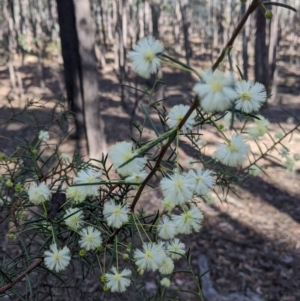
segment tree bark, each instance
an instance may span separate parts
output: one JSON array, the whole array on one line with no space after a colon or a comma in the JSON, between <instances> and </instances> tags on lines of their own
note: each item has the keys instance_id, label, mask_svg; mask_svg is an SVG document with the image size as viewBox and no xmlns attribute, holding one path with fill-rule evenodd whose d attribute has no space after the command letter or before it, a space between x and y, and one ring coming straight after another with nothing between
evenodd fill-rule
<instances>
[{"instance_id":1,"label":"tree bark","mask_svg":"<svg viewBox=\"0 0 300 301\"><path fill-rule=\"evenodd\" d=\"M98 78L98 75L95 52L95 38L91 22L91 13L89 0L74 0L76 27L78 37L79 47L81 75L82 95L84 107L84 113L88 146L89 157L97 159L100 159L103 152L106 152L106 141L104 133L103 123L99 114Z\"/></svg>"},{"instance_id":2,"label":"tree bark","mask_svg":"<svg viewBox=\"0 0 300 301\"><path fill-rule=\"evenodd\" d=\"M174 41L175 47L175 51L179 54L181 55L182 49L180 40L181 26L181 21L182 17L180 11L180 5L178 1L176 1L174 10L175 18L174 16L173 27Z\"/></svg>"},{"instance_id":3,"label":"tree bark","mask_svg":"<svg viewBox=\"0 0 300 301\"><path fill-rule=\"evenodd\" d=\"M152 24L151 11L150 6L148 0L145 0L144 3L144 14L143 18L144 28L144 35L148 35L148 36L153 34L152 31Z\"/></svg>"},{"instance_id":4,"label":"tree bark","mask_svg":"<svg viewBox=\"0 0 300 301\"><path fill-rule=\"evenodd\" d=\"M248 52L249 42L250 25L250 21L249 19L246 23L242 33L242 49L243 67L243 75L245 80L248 80L248 76L249 58ZM242 15L244 15L246 11L246 5L244 2L242 5Z\"/></svg>"},{"instance_id":5,"label":"tree bark","mask_svg":"<svg viewBox=\"0 0 300 301\"><path fill-rule=\"evenodd\" d=\"M271 87L271 95L272 93L271 100L272 102L276 102L277 94L277 90L278 70L276 65L277 51L277 50L280 38L279 19L279 11L278 7L274 7L273 10L273 16L271 24L270 22L269 39L269 65L270 69L269 76L269 80Z\"/></svg>"},{"instance_id":6,"label":"tree bark","mask_svg":"<svg viewBox=\"0 0 300 301\"><path fill-rule=\"evenodd\" d=\"M57 0L58 17L60 28L60 36L63 60L64 62L64 72L67 96L67 98L71 108L75 115L75 121L77 146L81 152L85 151L87 147L86 142L87 138L86 134L84 112L83 96L81 67L80 63L79 46L76 28L75 14L73 0L65 0L63 1Z\"/></svg>"},{"instance_id":7,"label":"tree bark","mask_svg":"<svg viewBox=\"0 0 300 301\"><path fill-rule=\"evenodd\" d=\"M264 10L260 7L258 7L256 11L256 28L255 51L255 80L260 83L264 84L268 92L268 86L269 82L268 79L269 75L268 68L268 51L266 43L266 19L264 15Z\"/></svg>"},{"instance_id":8,"label":"tree bark","mask_svg":"<svg viewBox=\"0 0 300 301\"><path fill-rule=\"evenodd\" d=\"M8 53L8 65L10 80L12 88L13 93L19 97L19 100L21 100L23 96L23 88L22 79L18 67L15 62L15 55L18 54L19 45L18 44L18 34L15 19L14 4L13 0L5 0L3 4L3 15L6 22L6 29L4 32L4 37L6 41L6 45Z\"/></svg>"},{"instance_id":9,"label":"tree bark","mask_svg":"<svg viewBox=\"0 0 300 301\"><path fill-rule=\"evenodd\" d=\"M160 7L156 0L151 0L150 7L151 7L152 23L152 27L153 37L157 39L159 39L159 25L160 11Z\"/></svg>"},{"instance_id":10,"label":"tree bark","mask_svg":"<svg viewBox=\"0 0 300 301\"><path fill-rule=\"evenodd\" d=\"M191 20L190 12L187 10L189 9L187 4L182 5L180 2L180 9L182 17L182 21L184 40L185 56L187 65L189 65L190 59L192 56L192 50L189 38L189 30L191 22L190 20Z\"/></svg>"}]
</instances>

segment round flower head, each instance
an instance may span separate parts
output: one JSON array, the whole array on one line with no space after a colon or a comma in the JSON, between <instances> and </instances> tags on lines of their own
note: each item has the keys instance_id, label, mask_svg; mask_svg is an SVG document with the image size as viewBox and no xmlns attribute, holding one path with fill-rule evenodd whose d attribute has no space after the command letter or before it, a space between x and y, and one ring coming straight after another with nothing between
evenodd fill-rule
<instances>
[{"instance_id":1,"label":"round flower head","mask_svg":"<svg viewBox=\"0 0 300 301\"><path fill-rule=\"evenodd\" d=\"M101 170L97 172L93 171L90 167L89 169L79 171L76 178L75 176L74 182L78 184L87 184L96 183L100 181L100 179L102 172ZM100 186L101 185L84 185L82 186L77 186L79 191L80 190L81 190L83 194L91 196L98 196L98 190Z\"/></svg>"},{"instance_id":2,"label":"round flower head","mask_svg":"<svg viewBox=\"0 0 300 301\"><path fill-rule=\"evenodd\" d=\"M161 202L161 204L166 211L170 211L175 208L176 205L170 200L168 199L163 199Z\"/></svg>"},{"instance_id":3,"label":"round flower head","mask_svg":"<svg viewBox=\"0 0 300 301\"><path fill-rule=\"evenodd\" d=\"M211 175L211 171L209 170L202 170L202 168L199 168L194 171L192 170L189 171L190 176L194 178L195 182L195 193L199 195L204 195L208 193L210 189L213 189L215 182L214 178Z\"/></svg>"},{"instance_id":4,"label":"round flower head","mask_svg":"<svg viewBox=\"0 0 300 301\"><path fill-rule=\"evenodd\" d=\"M190 210L184 212L180 215L172 215L172 219L174 222L176 226L178 233L187 234L193 233L191 232L193 231L198 232L201 228L201 223L203 219L203 215L199 208L195 206L192 206Z\"/></svg>"},{"instance_id":5,"label":"round flower head","mask_svg":"<svg viewBox=\"0 0 300 301\"><path fill-rule=\"evenodd\" d=\"M276 131L274 137L277 139L282 139L284 137L284 133L281 131Z\"/></svg>"},{"instance_id":6,"label":"round flower head","mask_svg":"<svg viewBox=\"0 0 300 301\"><path fill-rule=\"evenodd\" d=\"M116 205L115 201L113 200L108 201L110 202L105 203L104 207L103 214L107 221L107 224L115 228L119 228L124 224L128 222L128 215L130 211L128 204L123 205L121 204Z\"/></svg>"},{"instance_id":7,"label":"round flower head","mask_svg":"<svg viewBox=\"0 0 300 301\"><path fill-rule=\"evenodd\" d=\"M80 203L84 201L87 196L86 191L84 191L80 188L83 186L75 186L71 187L68 187L66 190L66 195L67 199L69 199L76 203Z\"/></svg>"},{"instance_id":8,"label":"round flower head","mask_svg":"<svg viewBox=\"0 0 300 301\"><path fill-rule=\"evenodd\" d=\"M174 260L178 259L182 257L181 255L185 254L185 244L181 242L180 241L178 238L176 238L173 240L168 242L167 245L167 255L171 257Z\"/></svg>"},{"instance_id":9,"label":"round flower head","mask_svg":"<svg viewBox=\"0 0 300 301\"><path fill-rule=\"evenodd\" d=\"M93 250L101 246L102 242L102 239L100 231L90 226L81 231L79 234L80 234L81 238L79 241L80 247L83 248L88 251L91 250Z\"/></svg>"},{"instance_id":10,"label":"round flower head","mask_svg":"<svg viewBox=\"0 0 300 301\"><path fill-rule=\"evenodd\" d=\"M124 142L119 142L112 146L109 152L108 156L112 162L118 173L123 176L127 176L133 174L133 173L137 173L144 168L144 166L147 162L145 158L136 157L125 165L121 167L120 166L124 163L133 158L136 154L136 152L132 150L133 146L132 142L128 142L122 141Z\"/></svg>"},{"instance_id":11,"label":"round flower head","mask_svg":"<svg viewBox=\"0 0 300 301\"><path fill-rule=\"evenodd\" d=\"M158 243L153 243L153 246L160 256L161 258L165 258L167 256L166 253L165 246L165 242L161 241L156 242Z\"/></svg>"},{"instance_id":12,"label":"round flower head","mask_svg":"<svg viewBox=\"0 0 300 301\"><path fill-rule=\"evenodd\" d=\"M231 140L229 143L223 144L216 150L214 154L216 159L217 159L222 163L225 165L232 166L237 166L242 164L246 160L249 153L249 147L246 143L241 135L234 134L233 136L232 134Z\"/></svg>"},{"instance_id":13,"label":"round flower head","mask_svg":"<svg viewBox=\"0 0 300 301\"><path fill-rule=\"evenodd\" d=\"M165 258L161 265L159 269L159 272L164 275L169 274L171 274L173 272L174 268L174 263L172 259L168 257L165 257Z\"/></svg>"},{"instance_id":14,"label":"round flower head","mask_svg":"<svg viewBox=\"0 0 300 301\"><path fill-rule=\"evenodd\" d=\"M156 40L152 37L146 37L138 41L137 45L133 46L134 51L130 51L128 54L129 59L132 61L134 69L139 75L145 78L149 78L152 73L156 73L160 66L160 59L156 55L163 52L164 48L161 42Z\"/></svg>"},{"instance_id":15,"label":"round flower head","mask_svg":"<svg viewBox=\"0 0 300 301\"><path fill-rule=\"evenodd\" d=\"M83 212L77 208L71 208L67 210L64 216L66 225L70 228L74 230L78 230L77 229L82 227L83 223Z\"/></svg>"},{"instance_id":16,"label":"round flower head","mask_svg":"<svg viewBox=\"0 0 300 301\"><path fill-rule=\"evenodd\" d=\"M188 168L192 168L194 164L195 163L196 163L194 158L190 157L188 157L185 161L185 163Z\"/></svg>"},{"instance_id":17,"label":"round flower head","mask_svg":"<svg viewBox=\"0 0 300 301\"><path fill-rule=\"evenodd\" d=\"M266 101L267 95L265 87L261 84L243 80L244 81L236 82L235 89L238 95L235 108L242 111L246 113L249 113L254 111L258 111L264 102Z\"/></svg>"},{"instance_id":18,"label":"round flower head","mask_svg":"<svg viewBox=\"0 0 300 301\"><path fill-rule=\"evenodd\" d=\"M4 203L8 204L11 203L12 199L8 196L0 196L0 205L1 207Z\"/></svg>"},{"instance_id":19,"label":"round flower head","mask_svg":"<svg viewBox=\"0 0 300 301\"><path fill-rule=\"evenodd\" d=\"M143 246L143 251L139 250L140 249L135 250L134 255L134 257L136 264L140 270L151 270L153 271L157 270L162 263L166 255L162 248L156 244L150 243L144 243Z\"/></svg>"},{"instance_id":20,"label":"round flower head","mask_svg":"<svg viewBox=\"0 0 300 301\"><path fill-rule=\"evenodd\" d=\"M286 147L283 146L280 150L279 154L280 154L281 157L285 158L289 156L289 154L290 150Z\"/></svg>"},{"instance_id":21,"label":"round flower head","mask_svg":"<svg viewBox=\"0 0 300 301\"><path fill-rule=\"evenodd\" d=\"M160 282L161 285L165 287L170 287L171 282L170 281L168 278L163 278Z\"/></svg>"},{"instance_id":22,"label":"round flower head","mask_svg":"<svg viewBox=\"0 0 300 301\"><path fill-rule=\"evenodd\" d=\"M131 183L129 182L141 183L145 180L148 175L148 174L145 170L141 170L143 171L133 173L129 176L125 178L125 181ZM140 186L137 185L132 185L133 188L136 189Z\"/></svg>"},{"instance_id":23,"label":"round flower head","mask_svg":"<svg viewBox=\"0 0 300 301\"><path fill-rule=\"evenodd\" d=\"M223 111L227 109L231 106L232 102L237 96L237 95L233 88L233 76L231 75L227 77L226 75L218 70L217 69L214 73L211 69L205 73L202 73L201 75L205 83L199 83L194 86L193 91L199 96L201 103L201 107L207 112Z\"/></svg>"},{"instance_id":24,"label":"round flower head","mask_svg":"<svg viewBox=\"0 0 300 301\"><path fill-rule=\"evenodd\" d=\"M188 111L190 107L186 105L184 105L180 104L182 105L177 105L172 108L169 113L167 123L170 128L172 128L177 127L184 117ZM192 130L193 129L193 125L195 122L195 115L193 112L186 121L182 127L182 129L183 133L187 133L187 132Z\"/></svg>"},{"instance_id":25,"label":"round flower head","mask_svg":"<svg viewBox=\"0 0 300 301\"><path fill-rule=\"evenodd\" d=\"M295 123L295 118L291 116L287 118L286 122L289 124L291 124Z\"/></svg>"},{"instance_id":26,"label":"round flower head","mask_svg":"<svg viewBox=\"0 0 300 301\"><path fill-rule=\"evenodd\" d=\"M176 228L174 222L170 220L170 218L164 215L157 227L158 231L158 236L165 240L172 239L176 234Z\"/></svg>"},{"instance_id":27,"label":"round flower head","mask_svg":"<svg viewBox=\"0 0 300 301\"><path fill-rule=\"evenodd\" d=\"M45 251L45 264L49 269L54 270L58 272L64 269L68 266L71 259L70 255L70 251L68 247L65 246L63 249L58 249L56 244L52 244L50 247L50 251Z\"/></svg>"},{"instance_id":28,"label":"round flower head","mask_svg":"<svg viewBox=\"0 0 300 301\"><path fill-rule=\"evenodd\" d=\"M181 205L189 201L193 196L193 192L195 183L193 179L188 175L186 174L182 174L176 173L171 176L168 177L170 178L165 177L161 180L160 185L165 198L170 200L171 201L176 205Z\"/></svg>"},{"instance_id":29,"label":"round flower head","mask_svg":"<svg viewBox=\"0 0 300 301\"><path fill-rule=\"evenodd\" d=\"M284 166L287 170L288 171L292 173L294 172L296 168L295 163L295 162L292 158L288 157L284 158L286 159L284 163L283 164Z\"/></svg>"},{"instance_id":30,"label":"round flower head","mask_svg":"<svg viewBox=\"0 0 300 301\"><path fill-rule=\"evenodd\" d=\"M130 281L129 277L130 277L132 272L129 269L125 268L120 274L118 271L115 267L112 267L110 271L110 273L106 273L105 276L107 280L106 284L107 286L111 291L112 292L122 292L126 291L126 288L130 285Z\"/></svg>"},{"instance_id":31,"label":"round flower head","mask_svg":"<svg viewBox=\"0 0 300 301\"><path fill-rule=\"evenodd\" d=\"M62 153L60 156L60 158L62 161L69 162L70 160L69 155L66 153Z\"/></svg>"},{"instance_id":32,"label":"round flower head","mask_svg":"<svg viewBox=\"0 0 300 301\"><path fill-rule=\"evenodd\" d=\"M28 190L28 192L29 200L36 205L42 204L42 203L46 201L50 198L51 192L48 186L43 183L38 184L40 185L35 185L30 187Z\"/></svg>"},{"instance_id":33,"label":"round flower head","mask_svg":"<svg viewBox=\"0 0 300 301\"><path fill-rule=\"evenodd\" d=\"M44 131L42 129L39 133L38 138L40 141L47 142L50 138L49 132L48 131Z\"/></svg>"},{"instance_id":34,"label":"round flower head","mask_svg":"<svg viewBox=\"0 0 300 301\"><path fill-rule=\"evenodd\" d=\"M300 153L295 153L297 154L294 154L293 158L295 161L299 161L300 159Z\"/></svg>"},{"instance_id":35,"label":"round flower head","mask_svg":"<svg viewBox=\"0 0 300 301\"><path fill-rule=\"evenodd\" d=\"M262 116L260 115L255 116L259 118L260 119L255 119L255 126L251 128L248 129L247 132L250 136L251 138L256 139L264 135L268 130L269 121Z\"/></svg>"},{"instance_id":36,"label":"round flower head","mask_svg":"<svg viewBox=\"0 0 300 301\"><path fill-rule=\"evenodd\" d=\"M253 176L257 176L261 171L261 169L256 165L251 165L249 168L249 174Z\"/></svg>"},{"instance_id":37,"label":"round flower head","mask_svg":"<svg viewBox=\"0 0 300 301\"><path fill-rule=\"evenodd\" d=\"M201 148L207 145L207 141L203 139L198 139L196 142L197 145Z\"/></svg>"},{"instance_id":38,"label":"round flower head","mask_svg":"<svg viewBox=\"0 0 300 301\"><path fill-rule=\"evenodd\" d=\"M209 204L213 204L215 200L213 195L210 193L209 193L205 195L204 194L203 199Z\"/></svg>"}]
</instances>

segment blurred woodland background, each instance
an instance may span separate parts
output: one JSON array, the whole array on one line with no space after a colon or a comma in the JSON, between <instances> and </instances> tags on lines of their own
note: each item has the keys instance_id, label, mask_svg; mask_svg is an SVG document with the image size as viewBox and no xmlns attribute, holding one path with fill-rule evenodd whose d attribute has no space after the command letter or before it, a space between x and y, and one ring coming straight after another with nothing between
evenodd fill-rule
<instances>
[{"instance_id":1,"label":"blurred woodland background","mask_svg":"<svg viewBox=\"0 0 300 301\"><path fill-rule=\"evenodd\" d=\"M77 114L76 123L76 135L79 141L87 140L90 157L99 156L106 148L104 136L104 125L96 109L103 100L98 89L107 84L100 79L100 73L105 71L108 66L112 68L119 84L119 91L122 104L125 108L128 101L128 89L124 85L133 84L135 75L131 71L126 57L127 53L140 38L151 35L163 42L168 53L181 58L188 64L192 64L194 68L206 68L213 64L232 34L239 20L246 11L247 4L236 0L189 1L153 0L145 1L127 0L114 1L100 0L66 0L62 1L50 0L2 0L0 4L0 54L3 74L9 72L10 90L1 95L25 100L28 86L32 84L28 79L28 66L34 62L35 66L34 71L38 86L42 89L51 88L48 84L52 69L58 68L64 70L65 88L61 86L64 80L58 79L61 89L61 96L67 97L73 111ZM281 102L277 91L279 85L288 86L287 78L283 74L284 70L298 69L300 64L299 51L299 35L300 29L299 14L290 10L266 5L274 14L271 22L266 20L262 7L253 15L236 41L232 54L234 64L239 66L245 78L253 79L264 84L272 96L272 102ZM299 10L300 4L298 0L284 1ZM295 91L300 91L298 82ZM97 135L100 130L102 139Z\"/></svg>"},{"instance_id":2,"label":"blurred woodland background","mask_svg":"<svg viewBox=\"0 0 300 301\"><path fill-rule=\"evenodd\" d=\"M0 0L0 87L1 120L7 119L11 114L7 104L7 99L15 112L20 112L28 99L42 100L45 106L30 109L38 115L42 126L49 130L50 112L57 102L65 102L76 115L74 126L75 130L65 143L62 151L71 153L76 147L85 155L98 157L117 141L125 140L131 123L141 120L138 103L144 100L143 94L129 86L141 89L152 87L154 79L144 80L135 75L127 59L127 53L140 38L151 35L163 42L167 52L200 71L209 67L214 63L249 5L238 0L16 0ZM205 254L209 259L213 284L221 294L251 290L267 301L300 301L300 245L299 166L294 174L288 174L276 160L265 159L264 165L267 173L257 177L250 177L237 188L237 196L228 197L226 202L202 206L206 216L200 238L193 234L186 243L197 253ZM287 110L300 118L300 0L286 0L282 2L297 8L298 12L266 5L273 13L273 20L266 20L263 9L256 10L236 40L232 52L233 66L238 65L246 78L263 83L271 96L263 112L271 124L270 131L272 135L281 128L277 123L287 129L292 127ZM164 66L159 74L164 83L159 84L154 97L165 99L165 106L186 102L192 96L191 89L197 80L190 75ZM14 120L0 129L0 149L7 154L16 146L15 136L29 137L38 130L30 125ZM296 133L293 138L294 142L286 141L291 151L299 152L300 134ZM185 159L193 155L192 150L183 145L181 157ZM176 279L178 286L184 282L193 287L184 274ZM212 144L217 141L217 133L210 132L207 140ZM146 206L156 208L155 200L147 200ZM180 300L193 300L182 295Z\"/></svg>"}]
</instances>

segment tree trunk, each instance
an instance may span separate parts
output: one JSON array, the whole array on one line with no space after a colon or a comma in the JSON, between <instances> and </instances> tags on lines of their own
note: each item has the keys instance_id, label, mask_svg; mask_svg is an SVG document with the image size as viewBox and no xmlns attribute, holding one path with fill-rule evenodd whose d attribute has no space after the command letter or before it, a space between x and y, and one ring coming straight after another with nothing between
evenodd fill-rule
<instances>
[{"instance_id":1,"label":"tree trunk","mask_svg":"<svg viewBox=\"0 0 300 301\"><path fill-rule=\"evenodd\" d=\"M126 104L125 99L127 98L126 91L124 87L124 85L126 78L125 62L126 62L127 28L126 4L126 0L122 0L118 2L117 11L118 12L117 17L117 26L116 31L118 34L117 36L119 40L118 43L119 46L117 50L118 52L118 56L119 60L118 61L119 79L121 95L121 102L124 109L126 108Z\"/></svg>"},{"instance_id":2,"label":"tree trunk","mask_svg":"<svg viewBox=\"0 0 300 301\"><path fill-rule=\"evenodd\" d=\"M64 64L64 72L67 96L71 109L76 114L75 120L76 132L77 146L81 152L86 152L86 139L87 141L86 133L84 115L83 93L82 88L82 79L78 41L73 0L65 0L63 1L57 0L58 17L60 28L60 34L62 53Z\"/></svg>"},{"instance_id":3,"label":"tree trunk","mask_svg":"<svg viewBox=\"0 0 300 301\"><path fill-rule=\"evenodd\" d=\"M98 80L98 75L95 52L95 39L93 30L92 30L90 5L89 0L75 0L74 2L76 21L76 26L79 46L81 74L82 82L81 81L82 89L82 94L84 106L84 113L87 137L88 145L89 157L97 159L100 159L103 152L106 152L106 142L103 125L99 112Z\"/></svg>"},{"instance_id":4,"label":"tree trunk","mask_svg":"<svg viewBox=\"0 0 300 301\"><path fill-rule=\"evenodd\" d=\"M271 85L271 95L272 93L271 100L272 102L276 102L277 94L277 90L278 70L276 64L277 53L277 49L279 42L280 38L279 19L279 10L276 6L273 9L273 16L271 24L270 22L269 39L269 66L270 68L269 81Z\"/></svg>"},{"instance_id":5,"label":"tree trunk","mask_svg":"<svg viewBox=\"0 0 300 301\"><path fill-rule=\"evenodd\" d=\"M112 21L113 19L114 38L113 46L114 56L114 67L117 72L119 71L119 63L120 57L119 59L119 54L120 44L119 46L120 40L120 32L119 27L121 26L120 23L118 15L119 15L118 10L118 3L117 1L113 1L112 3L113 7L113 16Z\"/></svg>"},{"instance_id":6,"label":"tree trunk","mask_svg":"<svg viewBox=\"0 0 300 301\"><path fill-rule=\"evenodd\" d=\"M144 35L148 35L148 36L153 34L152 31L152 22L150 6L148 1L146 0L144 2L144 16L143 20L144 26Z\"/></svg>"},{"instance_id":7,"label":"tree trunk","mask_svg":"<svg viewBox=\"0 0 300 301\"><path fill-rule=\"evenodd\" d=\"M32 8L30 11L30 21L32 26L32 30L34 38L34 42L37 54L38 59L37 66L37 71L41 88L44 89L46 85L45 84L44 78L43 57L43 55L42 34L43 34L41 25L42 19L40 10L38 5L33 11L34 6L34 2L30 2Z\"/></svg>"},{"instance_id":8,"label":"tree trunk","mask_svg":"<svg viewBox=\"0 0 300 301\"><path fill-rule=\"evenodd\" d=\"M152 27L153 37L156 37L154 38L159 39L159 25L160 11L160 7L156 0L152 0L150 5L151 9L152 19Z\"/></svg>"},{"instance_id":9,"label":"tree trunk","mask_svg":"<svg viewBox=\"0 0 300 301\"><path fill-rule=\"evenodd\" d=\"M268 92L268 73L269 75L268 68L268 51L266 43L266 19L264 15L264 10L260 7L258 7L256 11L256 28L255 51L255 80L260 83L264 84Z\"/></svg>"},{"instance_id":10,"label":"tree trunk","mask_svg":"<svg viewBox=\"0 0 300 301\"><path fill-rule=\"evenodd\" d=\"M4 36L6 41L6 45L8 53L8 67L9 73L13 94L17 95L21 101L23 95L23 88L22 79L18 69L18 67L15 63L15 56L18 52L18 38L15 19L14 16L14 5L13 0L5 0L3 4L3 15L6 21L6 28Z\"/></svg>"},{"instance_id":11,"label":"tree trunk","mask_svg":"<svg viewBox=\"0 0 300 301\"><path fill-rule=\"evenodd\" d=\"M249 58L248 51L249 43L250 25L250 20L247 21L245 25L242 34L242 49L243 67L243 75L245 80L248 80L248 76ZM242 15L244 15L246 11L246 5L244 2L242 5Z\"/></svg>"},{"instance_id":12,"label":"tree trunk","mask_svg":"<svg viewBox=\"0 0 300 301\"><path fill-rule=\"evenodd\" d=\"M95 54L98 62L102 68L106 66L105 54L106 52L106 41L105 34L103 40L101 39L101 35L100 31L103 15L101 18L101 0L100 3L94 3L92 7L93 9L93 14L95 22Z\"/></svg>"},{"instance_id":13,"label":"tree trunk","mask_svg":"<svg viewBox=\"0 0 300 301\"><path fill-rule=\"evenodd\" d=\"M180 9L182 17L182 21L183 29L184 40L185 56L187 65L189 65L190 58L192 57L192 50L191 45L189 39L189 29L191 22L191 17L189 11L188 13L188 8L187 4L182 5L180 2Z\"/></svg>"},{"instance_id":14,"label":"tree trunk","mask_svg":"<svg viewBox=\"0 0 300 301\"><path fill-rule=\"evenodd\" d=\"M178 1L176 1L175 8L175 17L173 22L173 31L174 37L175 51L179 54L181 55L182 50L180 38L181 27L180 26L182 17L180 11L180 5Z\"/></svg>"},{"instance_id":15,"label":"tree trunk","mask_svg":"<svg viewBox=\"0 0 300 301\"><path fill-rule=\"evenodd\" d=\"M128 7L129 5L128 12L128 16L130 21L131 19L131 22L128 22L128 27L129 43L129 47L131 50L133 46L136 42L136 39L138 27L138 15L136 14L136 10L137 8L133 0L128 0Z\"/></svg>"}]
</instances>

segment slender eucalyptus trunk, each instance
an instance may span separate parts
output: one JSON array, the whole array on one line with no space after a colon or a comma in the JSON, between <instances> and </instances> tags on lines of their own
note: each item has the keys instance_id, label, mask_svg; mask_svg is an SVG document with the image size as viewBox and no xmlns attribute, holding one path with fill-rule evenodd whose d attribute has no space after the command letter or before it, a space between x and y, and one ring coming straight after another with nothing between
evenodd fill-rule
<instances>
[{"instance_id":1,"label":"slender eucalyptus trunk","mask_svg":"<svg viewBox=\"0 0 300 301\"><path fill-rule=\"evenodd\" d=\"M268 92L268 86L269 82L268 79L269 75L268 68L268 49L266 43L266 19L264 15L264 11L260 6L256 11L256 26L255 49L255 69L254 67L255 75L255 80L260 83L264 84Z\"/></svg>"},{"instance_id":2,"label":"slender eucalyptus trunk","mask_svg":"<svg viewBox=\"0 0 300 301\"><path fill-rule=\"evenodd\" d=\"M84 109L84 114L87 138L89 157L97 159L101 158L102 153L106 153L106 141L104 133L104 124L99 113L99 106L98 83L99 77L97 69L95 51L95 36L92 29L91 18L91 12L89 0L74 0L76 25L79 47L80 60L81 78L81 86Z\"/></svg>"}]
</instances>

